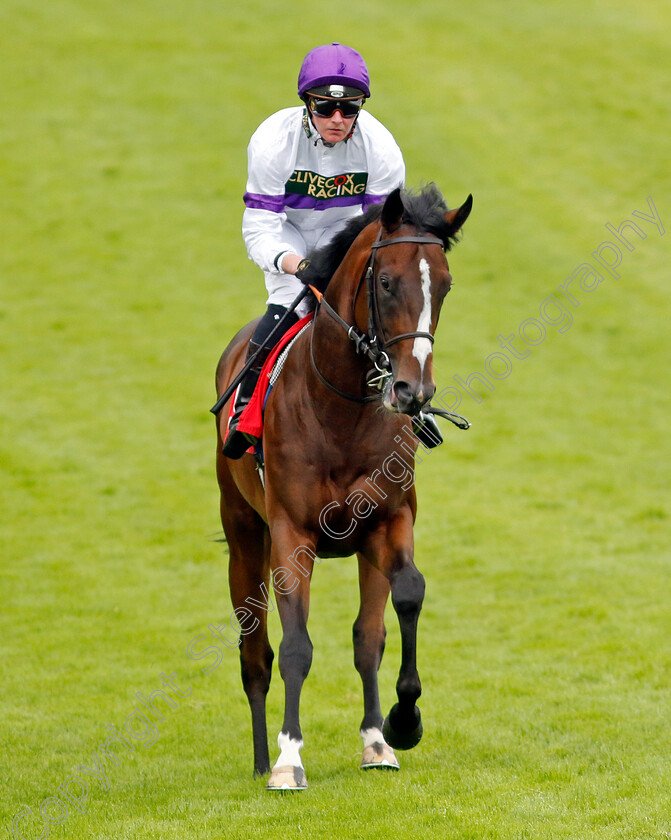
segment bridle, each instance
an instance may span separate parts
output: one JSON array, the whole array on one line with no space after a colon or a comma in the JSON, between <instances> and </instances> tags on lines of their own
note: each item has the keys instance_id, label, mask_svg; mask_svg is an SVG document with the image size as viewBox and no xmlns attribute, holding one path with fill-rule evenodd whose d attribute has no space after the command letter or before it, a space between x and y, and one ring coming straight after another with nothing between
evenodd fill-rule
<instances>
[{"instance_id":1,"label":"bridle","mask_svg":"<svg viewBox=\"0 0 671 840\"><path fill-rule=\"evenodd\" d=\"M309 345L311 366L322 383L330 390L345 399L356 403L363 404L378 400L392 376L392 365L386 350L395 343L416 338L425 338L433 344L435 340L433 334L425 331L413 331L386 338L380 316L375 269L376 252L381 248L403 243L436 244L445 249L442 240L431 235L402 236L381 240L382 228L371 248L371 252L352 299L353 312L363 283L366 280L369 319L367 332L363 333L354 325L350 325L324 298L323 294L310 284L310 288L317 299L317 309L321 306L345 331L349 339L354 343L357 354L367 356L375 367L367 373L366 380L368 387L374 388L378 393L361 397L344 392L328 381L318 368L314 359L313 342L316 314L313 320ZM466 418L448 411L428 406L427 411L444 417L463 430L471 426Z\"/></svg>"},{"instance_id":2,"label":"bridle","mask_svg":"<svg viewBox=\"0 0 671 840\"><path fill-rule=\"evenodd\" d=\"M374 370L370 371L367 377L368 386L376 389L379 393L362 397L346 393L330 383L317 367L314 357L312 342L314 331L314 321L310 341L310 358L312 367L319 378L328 388L343 398L359 403L366 403L379 399L379 394L384 388L392 374L391 362L385 350L397 342L417 338L425 338L434 344L434 337L430 332L419 331L404 333L386 339L380 316L375 269L375 257L378 249L396 244L409 243L436 244L443 248L443 243L439 238L427 235L399 237L381 240L382 228L371 248L371 252L364 271L357 285L352 304L354 311L364 278L366 282L369 318L367 333L362 333L356 326L348 324L324 298L320 292L311 286L313 292L317 298L318 306L323 306L326 311L346 332L349 339L354 343L357 354L367 356L374 365Z\"/></svg>"},{"instance_id":3,"label":"bridle","mask_svg":"<svg viewBox=\"0 0 671 840\"><path fill-rule=\"evenodd\" d=\"M368 301L368 331L363 333L355 326L347 323L324 298L323 294L312 286L310 286L317 300L317 307L323 306L326 311L345 331L348 337L354 344L357 354L367 356L374 365L374 369L369 371L365 381L368 387L376 389L378 393L362 397L342 391L330 382L319 369L315 360L312 344L314 333L315 317L310 335L310 362L314 371L325 386L339 396L356 403L368 403L378 399L392 376L391 363L386 351L394 344L416 338L425 338L433 344L435 340L432 333L417 330L386 338L380 314L375 269L375 258L379 249L410 242L426 245L439 245L444 249L443 241L434 236L399 236L388 239L382 239L382 228L372 246L365 269L357 285L352 301L352 309L356 310L356 304L362 284L365 278Z\"/></svg>"},{"instance_id":4,"label":"bridle","mask_svg":"<svg viewBox=\"0 0 671 840\"><path fill-rule=\"evenodd\" d=\"M417 338L426 338L433 344L435 340L433 334L423 331L410 332L397 335L389 339L384 338L384 328L379 313L378 290L374 270L375 255L378 249L391 245L403 243L437 244L444 248L443 242L435 236L408 236L381 240L381 230L377 239L371 247L371 253L364 276L367 280L367 288L369 317L368 334L377 345L382 353L396 342ZM355 303L361 282L354 299Z\"/></svg>"}]
</instances>

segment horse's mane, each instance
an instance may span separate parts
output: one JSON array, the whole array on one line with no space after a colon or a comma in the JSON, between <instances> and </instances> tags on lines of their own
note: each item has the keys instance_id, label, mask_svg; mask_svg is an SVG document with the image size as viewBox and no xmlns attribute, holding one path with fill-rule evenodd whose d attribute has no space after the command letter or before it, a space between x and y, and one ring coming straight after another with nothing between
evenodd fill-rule
<instances>
[{"instance_id":1,"label":"horse's mane","mask_svg":"<svg viewBox=\"0 0 671 840\"><path fill-rule=\"evenodd\" d=\"M310 265L302 281L312 284L323 292L336 271L353 242L365 227L380 217L383 205L377 204L370 207L365 213L350 220L341 231L336 234L329 243L314 251L310 256ZM446 251L450 249L458 238L445 220L444 216L448 209L442 196L435 184L427 184L419 193L404 189L401 193L404 208L403 223L412 225L420 232L425 232L436 236L441 240Z\"/></svg>"},{"instance_id":2,"label":"horse's mane","mask_svg":"<svg viewBox=\"0 0 671 840\"><path fill-rule=\"evenodd\" d=\"M309 267L302 278L303 282L311 284L323 292L352 244L362 230L372 222L379 218L383 207L380 203L370 207L366 212L348 221L344 228L333 236L330 242L313 252L309 256L310 262Z\"/></svg>"}]
</instances>

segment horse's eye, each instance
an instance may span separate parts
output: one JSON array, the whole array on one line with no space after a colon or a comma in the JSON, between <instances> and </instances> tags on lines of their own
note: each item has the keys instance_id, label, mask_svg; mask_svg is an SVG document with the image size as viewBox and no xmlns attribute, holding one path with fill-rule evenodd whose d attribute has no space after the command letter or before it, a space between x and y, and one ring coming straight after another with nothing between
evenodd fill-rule
<instances>
[{"instance_id":1,"label":"horse's eye","mask_svg":"<svg viewBox=\"0 0 671 840\"><path fill-rule=\"evenodd\" d=\"M388 277L384 276L380 276L380 283L383 289L388 290L389 290L390 286L390 282Z\"/></svg>"}]
</instances>

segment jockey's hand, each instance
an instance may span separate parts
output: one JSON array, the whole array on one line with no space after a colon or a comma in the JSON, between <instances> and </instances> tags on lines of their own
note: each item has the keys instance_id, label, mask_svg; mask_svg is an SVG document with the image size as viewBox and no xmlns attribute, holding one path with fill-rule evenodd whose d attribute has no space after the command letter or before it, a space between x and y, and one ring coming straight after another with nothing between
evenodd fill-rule
<instances>
[{"instance_id":1,"label":"jockey's hand","mask_svg":"<svg viewBox=\"0 0 671 840\"><path fill-rule=\"evenodd\" d=\"M301 260L295 272L295 276L300 280L305 282L311 279L309 276L310 260L306 258Z\"/></svg>"},{"instance_id":2,"label":"jockey's hand","mask_svg":"<svg viewBox=\"0 0 671 840\"><path fill-rule=\"evenodd\" d=\"M330 278L319 274L318 271L318 262L312 262L307 258L302 260L297 269L295 275L303 284L311 286L315 288L320 292L325 293Z\"/></svg>"},{"instance_id":3,"label":"jockey's hand","mask_svg":"<svg viewBox=\"0 0 671 840\"><path fill-rule=\"evenodd\" d=\"M309 258L300 258L293 254L287 254L282 261L282 268L285 273L292 273L302 282L307 285L313 285L323 292L329 280L325 282L315 273ZM292 268L291 272L287 269Z\"/></svg>"},{"instance_id":4,"label":"jockey's hand","mask_svg":"<svg viewBox=\"0 0 671 840\"><path fill-rule=\"evenodd\" d=\"M281 265L283 273L295 275L297 270L304 258L292 253L288 253L283 256Z\"/></svg>"}]
</instances>

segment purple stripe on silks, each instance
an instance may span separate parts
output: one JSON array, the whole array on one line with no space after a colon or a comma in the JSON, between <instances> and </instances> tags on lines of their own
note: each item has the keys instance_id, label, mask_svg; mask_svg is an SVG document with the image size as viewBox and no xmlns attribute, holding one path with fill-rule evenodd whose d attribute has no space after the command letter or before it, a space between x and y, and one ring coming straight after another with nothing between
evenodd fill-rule
<instances>
[{"instance_id":1,"label":"purple stripe on silks","mask_svg":"<svg viewBox=\"0 0 671 840\"><path fill-rule=\"evenodd\" d=\"M255 194L246 192L243 197L246 208L267 210L278 213L283 212L285 205L285 195L271 195Z\"/></svg>"},{"instance_id":2,"label":"purple stripe on silks","mask_svg":"<svg viewBox=\"0 0 671 840\"><path fill-rule=\"evenodd\" d=\"M363 201L363 207L364 213L370 206L384 202L388 196L386 195L377 195L365 194Z\"/></svg>"},{"instance_id":3,"label":"purple stripe on silks","mask_svg":"<svg viewBox=\"0 0 671 840\"><path fill-rule=\"evenodd\" d=\"M363 197L359 195L349 196L338 196L333 198L323 199L317 199L311 196L307 196L291 193L287 193L284 198L284 203L286 207L295 209L320 211L336 207L344 207L362 205Z\"/></svg>"}]
</instances>

